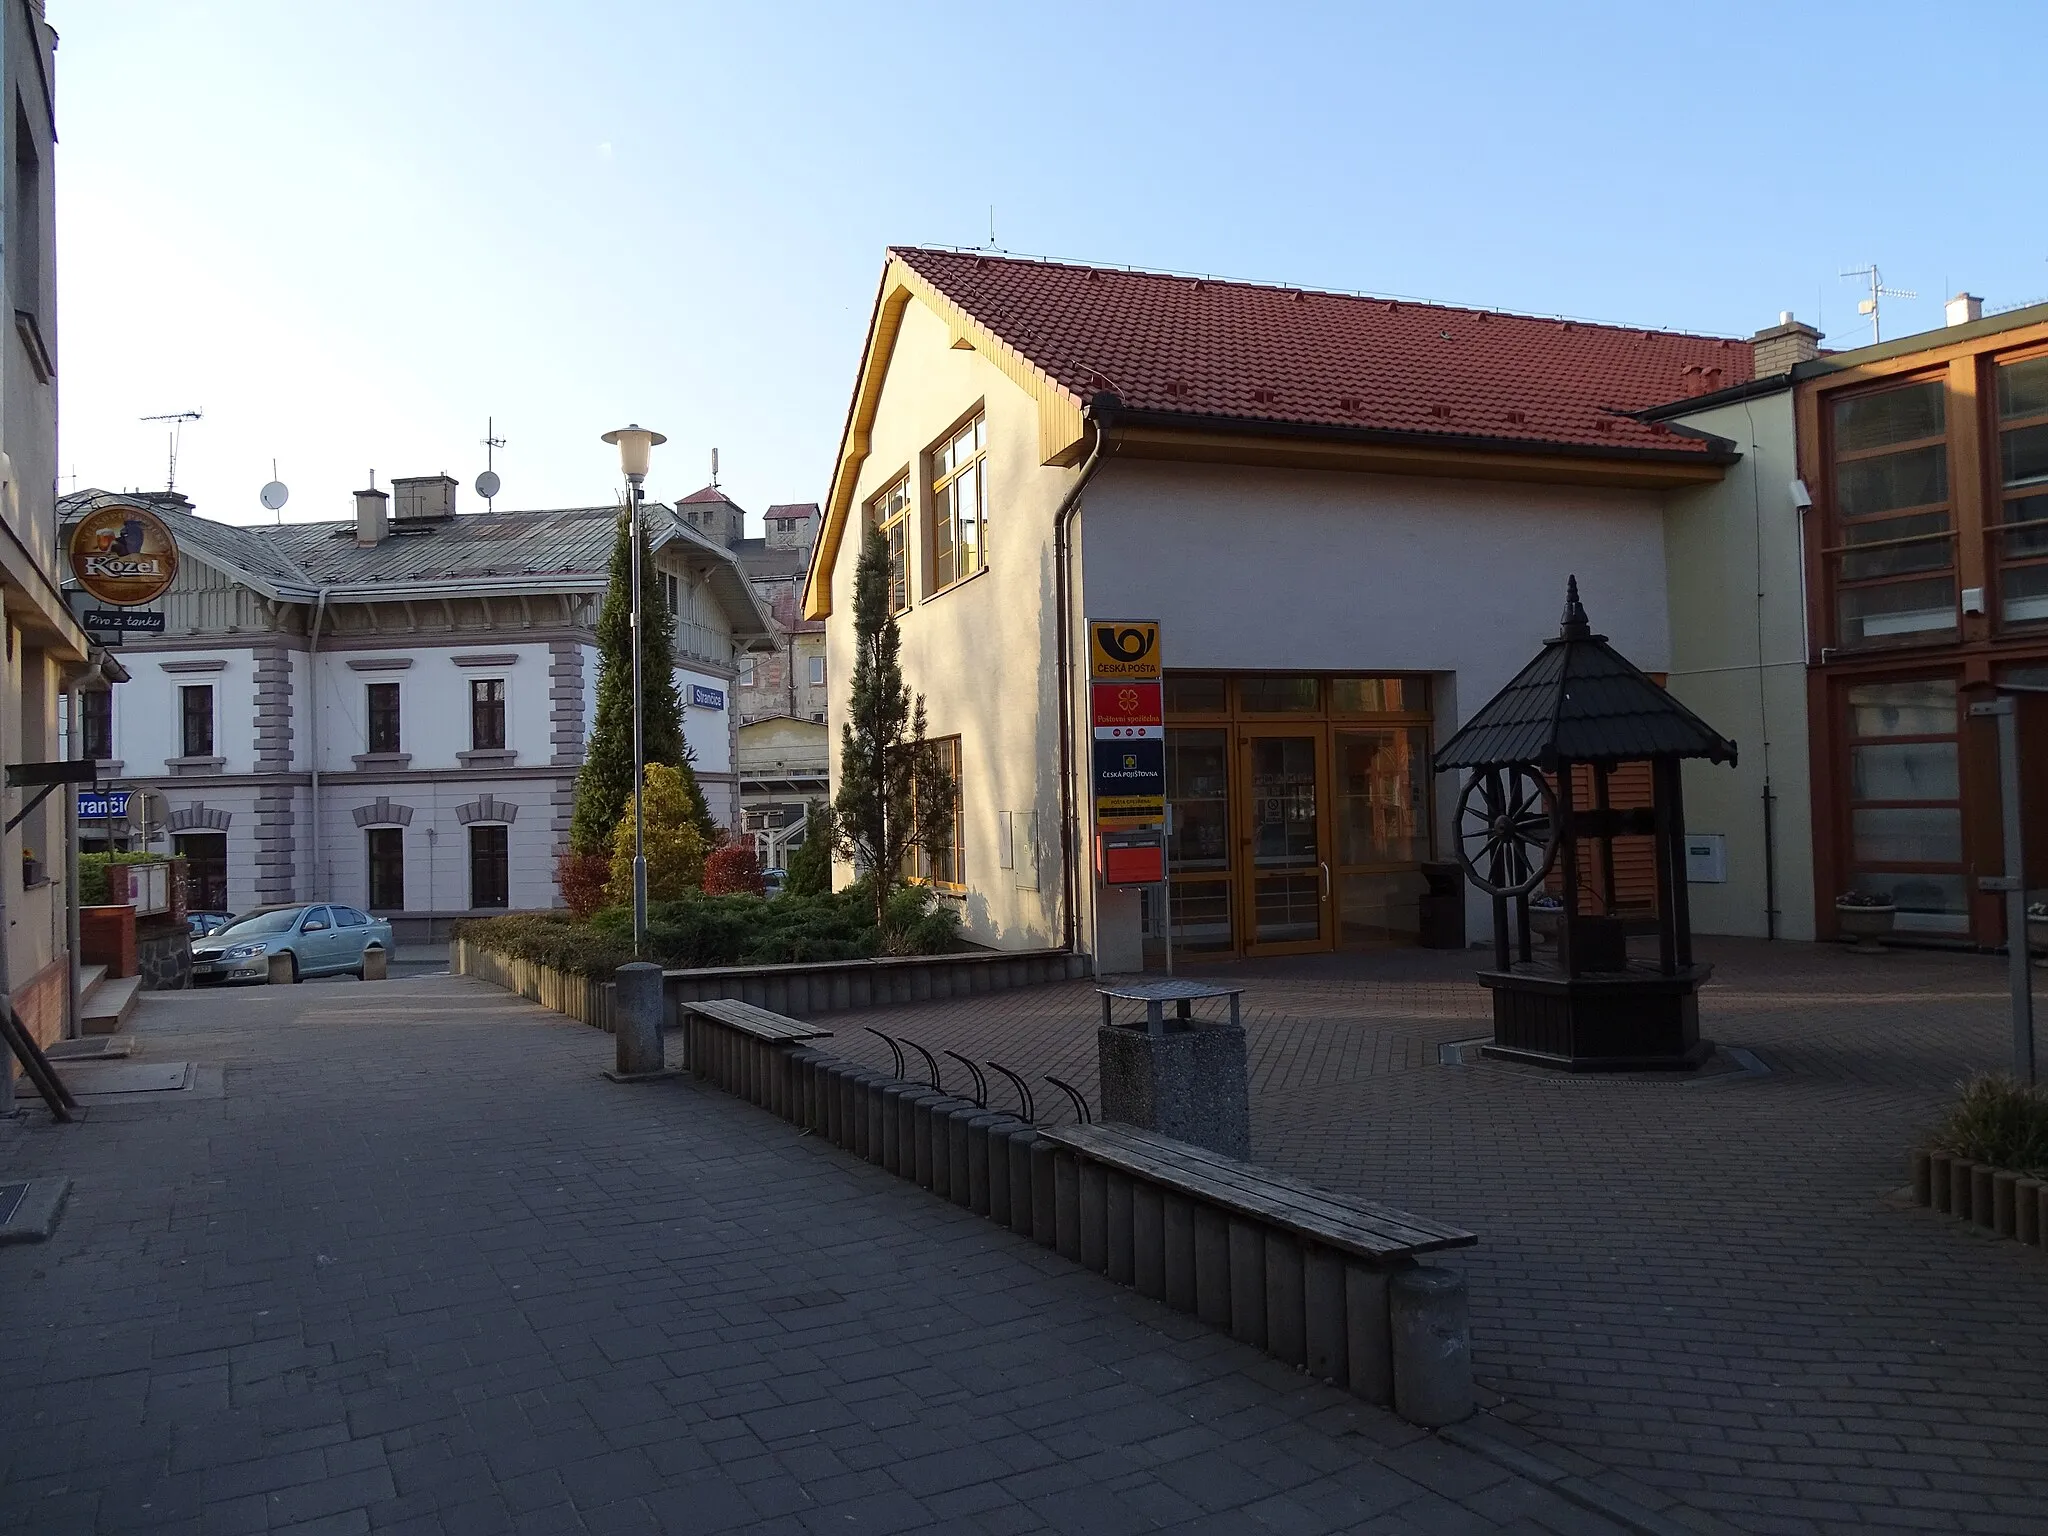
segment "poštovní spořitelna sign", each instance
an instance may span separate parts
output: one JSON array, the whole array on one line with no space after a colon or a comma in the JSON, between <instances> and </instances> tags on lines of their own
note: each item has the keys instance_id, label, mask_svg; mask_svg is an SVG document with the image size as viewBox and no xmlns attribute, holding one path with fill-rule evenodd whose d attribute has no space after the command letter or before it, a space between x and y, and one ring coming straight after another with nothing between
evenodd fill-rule
<instances>
[{"instance_id":1,"label":"po\u0161tovn\u00ed spo\u0159itelna sign","mask_svg":"<svg viewBox=\"0 0 2048 1536\"><path fill-rule=\"evenodd\" d=\"M70 569L81 587L94 599L115 607L135 607L154 601L170 587L178 570L178 554L168 526L157 514L139 505L116 503L99 507L72 526L68 547Z\"/></svg>"}]
</instances>

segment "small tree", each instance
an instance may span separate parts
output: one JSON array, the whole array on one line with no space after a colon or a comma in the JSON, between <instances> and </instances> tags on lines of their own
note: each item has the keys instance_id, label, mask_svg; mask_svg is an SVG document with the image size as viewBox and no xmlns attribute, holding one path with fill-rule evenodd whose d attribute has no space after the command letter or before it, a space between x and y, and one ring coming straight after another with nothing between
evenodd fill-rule
<instances>
[{"instance_id":1,"label":"small tree","mask_svg":"<svg viewBox=\"0 0 2048 1536\"><path fill-rule=\"evenodd\" d=\"M650 762L646 766L643 800L643 838L647 869L647 897L650 902L676 900L702 887L709 844L696 825L681 772L669 765ZM612 832L608 896L613 904L630 906L633 896L634 825L630 802Z\"/></svg>"},{"instance_id":2,"label":"small tree","mask_svg":"<svg viewBox=\"0 0 2048 1536\"><path fill-rule=\"evenodd\" d=\"M757 896L765 894L765 883L756 851L751 841L740 840L728 843L712 851L706 860L703 887L707 895L752 894Z\"/></svg>"},{"instance_id":3,"label":"small tree","mask_svg":"<svg viewBox=\"0 0 2048 1536\"><path fill-rule=\"evenodd\" d=\"M609 852L616 823L630 809L633 751L632 718L631 519L622 513L618 521L607 590L597 626L598 666L596 720L578 776L570 836L571 850L585 854ZM694 756L684 735L682 706L674 675L674 623L661 594L644 516L641 531L642 691L644 761L650 766L663 763L677 770L694 825L707 846L718 830L690 766Z\"/></svg>"},{"instance_id":4,"label":"small tree","mask_svg":"<svg viewBox=\"0 0 2048 1536\"><path fill-rule=\"evenodd\" d=\"M890 605L887 542L879 530L868 531L855 573L855 658L847 720L843 727L838 788L833 807L838 849L864 869L872 890L877 926L882 926L889 896L912 849L940 847L951 835L953 785L926 739L923 696L914 700L901 675L899 630Z\"/></svg>"},{"instance_id":5,"label":"small tree","mask_svg":"<svg viewBox=\"0 0 2048 1536\"><path fill-rule=\"evenodd\" d=\"M803 840L786 857L785 893L797 896L813 896L827 894L831 888L831 863L834 840L832 812L828 806L812 805L807 810Z\"/></svg>"}]
</instances>

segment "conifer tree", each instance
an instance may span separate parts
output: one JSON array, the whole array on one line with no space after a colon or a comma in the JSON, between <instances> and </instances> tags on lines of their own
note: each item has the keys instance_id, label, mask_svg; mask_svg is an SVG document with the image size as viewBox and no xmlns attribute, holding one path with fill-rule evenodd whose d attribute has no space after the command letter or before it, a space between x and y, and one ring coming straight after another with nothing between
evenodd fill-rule
<instances>
[{"instance_id":1,"label":"conifer tree","mask_svg":"<svg viewBox=\"0 0 2048 1536\"><path fill-rule=\"evenodd\" d=\"M630 812L633 775L632 698L631 554L630 518L622 512L618 520L608 585L597 628L598 664L596 720L577 779L569 845L576 854L609 854L615 826ZM684 736L682 707L674 675L674 622L662 598L644 514L641 533L643 749L646 764L666 764L679 772L692 823L708 847L719 833L690 765L694 757Z\"/></svg>"}]
</instances>

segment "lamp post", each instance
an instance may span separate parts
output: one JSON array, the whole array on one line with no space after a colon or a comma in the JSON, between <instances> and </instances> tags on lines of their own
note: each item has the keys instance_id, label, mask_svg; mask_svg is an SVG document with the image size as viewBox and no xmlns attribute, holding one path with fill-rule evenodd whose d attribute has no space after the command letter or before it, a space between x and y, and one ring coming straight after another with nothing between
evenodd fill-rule
<instances>
[{"instance_id":1,"label":"lamp post","mask_svg":"<svg viewBox=\"0 0 2048 1536\"><path fill-rule=\"evenodd\" d=\"M667 441L663 435L633 424L604 434L602 441L617 446L628 491L631 599L633 768L632 796L634 829L633 887L633 950L636 960L644 954L646 918L646 871L643 835L644 756L643 733L641 571L641 499L652 447Z\"/></svg>"}]
</instances>

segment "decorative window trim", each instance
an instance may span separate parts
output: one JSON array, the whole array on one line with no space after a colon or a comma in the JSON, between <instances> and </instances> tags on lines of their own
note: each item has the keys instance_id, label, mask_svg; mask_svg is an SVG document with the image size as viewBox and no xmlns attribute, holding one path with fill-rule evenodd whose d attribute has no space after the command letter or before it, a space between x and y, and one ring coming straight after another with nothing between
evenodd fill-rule
<instances>
[{"instance_id":1,"label":"decorative window trim","mask_svg":"<svg viewBox=\"0 0 2048 1536\"><path fill-rule=\"evenodd\" d=\"M519 809L518 805L499 800L487 791L474 801L458 807L456 813L458 822L465 826L475 823L500 823L508 825L516 821Z\"/></svg>"},{"instance_id":2,"label":"decorative window trim","mask_svg":"<svg viewBox=\"0 0 2048 1536\"><path fill-rule=\"evenodd\" d=\"M352 755L352 763L358 771L379 771L404 770L408 768L412 757L411 753L402 751L393 753L365 753Z\"/></svg>"},{"instance_id":3,"label":"decorative window trim","mask_svg":"<svg viewBox=\"0 0 2048 1536\"><path fill-rule=\"evenodd\" d=\"M466 767L497 767L514 765L518 757L518 750L508 748L470 749L458 751L456 755L459 763Z\"/></svg>"},{"instance_id":4,"label":"decorative window trim","mask_svg":"<svg viewBox=\"0 0 2048 1536\"><path fill-rule=\"evenodd\" d=\"M203 802L195 802L185 808L171 812L167 819L167 830L172 833L196 831L228 831L233 813L214 807L209 807Z\"/></svg>"},{"instance_id":5,"label":"decorative window trim","mask_svg":"<svg viewBox=\"0 0 2048 1536\"><path fill-rule=\"evenodd\" d=\"M219 673L226 669L226 658L206 658L158 662L159 670L168 674Z\"/></svg>"},{"instance_id":6,"label":"decorative window trim","mask_svg":"<svg viewBox=\"0 0 2048 1536\"><path fill-rule=\"evenodd\" d=\"M409 657L373 657L369 658L349 658L346 662L347 667L354 671L395 671L409 669L413 664L413 659Z\"/></svg>"},{"instance_id":7,"label":"decorative window trim","mask_svg":"<svg viewBox=\"0 0 2048 1536\"><path fill-rule=\"evenodd\" d=\"M414 807L395 803L380 795L373 803L353 809L352 816L358 829L381 827L409 827L414 814Z\"/></svg>"},{"instance_id":8,"label":"decorative window trim","mask_svg":"<svg viewBox=\"0 0 2048 1536\"><path fill-rule=\"evenodd\" d=\"M454 655L451 659L455 666L464 668L477 667L510 667L519 661L519 654L511 652L498 652Z\"/></svg>"}]
</instances>

